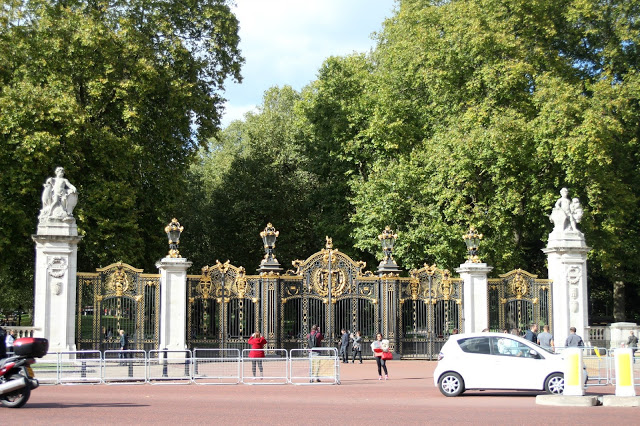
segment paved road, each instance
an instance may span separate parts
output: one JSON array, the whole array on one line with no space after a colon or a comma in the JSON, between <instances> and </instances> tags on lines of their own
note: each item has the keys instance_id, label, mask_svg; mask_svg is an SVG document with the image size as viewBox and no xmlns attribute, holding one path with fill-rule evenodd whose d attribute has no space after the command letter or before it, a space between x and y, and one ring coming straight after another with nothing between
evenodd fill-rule
<instances>
[{"instance_id":1,"label":"paved road","mask_svg":"<svg viewBox=\"0 0 640 426\"><path fill-rule=\"evenodd\" d=\"M225 385L208 386L198 385L71 385L43 386L33 392L31 399L26 406L18 410L0 408L0 417L5 425L7 416L19 415L19 422L26 424L215 424L306 424L333 423L378 425L423 424L568 424L576 425L638 424L639 408L585 407L557 407L539 406L535 404L535 393L501 392L468 392L458 398L446 398L434 387L432 377L435 362L417 361L389 361L390 381L378 381L373 360L363 364L341 364L342 385L308 385L304 386L284 385ZM589 394L613 393L613 388L590 388Z\"/></svg>"}]
</instances>

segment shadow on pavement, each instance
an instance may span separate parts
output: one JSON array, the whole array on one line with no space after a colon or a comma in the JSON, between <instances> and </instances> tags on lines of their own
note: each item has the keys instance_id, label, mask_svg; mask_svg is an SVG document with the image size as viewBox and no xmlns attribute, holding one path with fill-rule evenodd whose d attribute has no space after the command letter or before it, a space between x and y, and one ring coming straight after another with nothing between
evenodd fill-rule
<instances>
[{"instance_id":1,"label":"shadow on pavement","mask_svg":"<svg viewBox=\"0 0 640 426\"><path fill-rule=\"evenodd\" d=\"M52 409L59 408L57 409L76 408L96 408L100 407L103 408L131 408L148 407L148 404L117 403L103 403L97 402L95 403L79 403L75 404L61 403L28 403L27 406L31 409L43 408L44 409Z\"/></svg>"}]
</instances>

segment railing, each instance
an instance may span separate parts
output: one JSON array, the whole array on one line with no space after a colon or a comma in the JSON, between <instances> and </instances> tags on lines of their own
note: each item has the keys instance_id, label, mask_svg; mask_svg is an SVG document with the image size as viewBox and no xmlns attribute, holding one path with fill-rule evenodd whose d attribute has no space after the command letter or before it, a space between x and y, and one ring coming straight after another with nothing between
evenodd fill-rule
<instances>
[{"instance_id":1,"label":"railing","mask_svg":"<svg viewBox=\"0 0 640 426\"><path fill-rule=\"evenodd\" d=\"M200 349L179 351L153 350L147 352L139 350L113 351L79 351L50 353L32 365L36 377L41 384L223 384L297 384L302 383L339 384L339 362L337 348L319 348L312 350L297 350L287 351L283 349L246 350L242 353L235 349ZM259 351L266 356L258 358L249 357L250 351Z\"/></svg>"},{"instance_id":2,"label":"railing","mask_svg":"<svg viewBox=\"0 0 640 426\"><path fill-rule=\"evenodd\" d=\"M7 333L12 330L15 332L14 337L15 339L25 337L33 337L34 332L40 329L35 327L29 326L1 326Z\"/></svg>"}]
</instances>

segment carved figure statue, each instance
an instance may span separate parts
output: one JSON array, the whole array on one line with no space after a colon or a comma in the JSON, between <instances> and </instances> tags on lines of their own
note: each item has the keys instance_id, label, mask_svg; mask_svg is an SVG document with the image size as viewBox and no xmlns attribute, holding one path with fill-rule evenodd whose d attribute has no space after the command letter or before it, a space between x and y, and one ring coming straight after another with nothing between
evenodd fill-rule
<instances>
[{"instance_id":1,"label":"carved figure statue","mask_svg":"<svg viewBox=\"0 0 640 426\"><path fill-rule=\"evenodd\" d=\"M42 193L42 208L39 216L41 220L50 218L59 219L65 219L73 217L72 213L77 203L77 190L64 176L64 169L58 166L55 170L56 177L47 179Z\"/></svg>"},{"instance_id":2,"label":"carved figure statue","mask_svg":"<svg viewBox=\"0 0 640 426\"><path fill-rule=\"evenodd\" d=\"M576 224L580 222L583 215L583 210L578 198L574 198L571 200L568 196L569 192L567 188L562 188L560 192L561 196L556 202L551 214L549 217L551 222L554 224L554 232L578 231Z\"/></svg>"}]
</instances>

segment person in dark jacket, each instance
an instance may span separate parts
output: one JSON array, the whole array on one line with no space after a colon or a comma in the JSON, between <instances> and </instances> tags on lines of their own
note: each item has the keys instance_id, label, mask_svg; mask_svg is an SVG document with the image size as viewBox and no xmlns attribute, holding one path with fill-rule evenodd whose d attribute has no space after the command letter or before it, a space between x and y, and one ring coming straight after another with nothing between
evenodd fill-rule
<instances>
[{"instance_id":1,"label":"person in dark jacket","mask_svg":"<svg viewBox=\"0 0 640 426\"><path fill-rule=\"evenodd\" d=\"M340 354L342 357L343 363L348 363L348 351L350 340L349 334L344 328L340 330L342 334L341 336L340 349Z\"/></svg>"},{"instance_id":2,"label":"person in dark jacket","mask_svg":"<svg viewBox=\"0 0 640 426\"><path fill-rule=\"evenodd\" d=\"M120 336L120 351L124 351L128 350L129 342L128 337L124 330L120 330L119 332ZM124 353L120 353L118 358L127 358L128 354Z\"/></svg>"},{"instance_id":3,"label":"person in dark jacket","mask_svg":"<svg viewBox=\"0 0 640 426\"><path fill-rule=\"evenodd\" d=\"M321 347L321 343L324 336L323 336L318 325L314 324L311 329L311 332L307 336L308 345L310 352L309 351L310 361L310 382L320 382L319 375L321 362L317 358L318 355L320 355L320 351L312 349Z\"/></svg>"},{"instance_id":4,"label":"person in dark jacket","mask_svg":"<svg viewBox=\"0 0 640 426\"><path fill-rule=\"evenodd\" d=\"M527 330L523 338L534 343L537 343L537 337L538 325L534 323L532 323L529 330Z\"/></svg>"},{"instance_id":5,"label":"person in dark jacket","mask_svg":"<svg viewBox=\"0 0 640 426\"><path fill-rule=\"evenodd\" d=\"M6 332L1 326L0 328L0 359L6 358L6 346L5 342L6 336Z\"/></svg>"}]
</instances>

